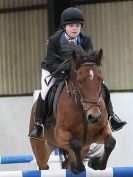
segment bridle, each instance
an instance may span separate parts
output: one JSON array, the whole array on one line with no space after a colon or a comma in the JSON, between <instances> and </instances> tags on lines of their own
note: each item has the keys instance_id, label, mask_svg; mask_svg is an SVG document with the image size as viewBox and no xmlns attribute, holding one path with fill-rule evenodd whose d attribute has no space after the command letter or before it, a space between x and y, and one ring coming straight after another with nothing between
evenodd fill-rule
<instances>
[{"instance_id":1,"label":"bridle","mask_svg":"<svg viewBox=\"0 0 133 177\"><path fill-rule=\"evenodd\" d=\"M101 78L100 85L99 95L97 99L84 98L80 90L79 85L77 82L76 78L76 74L77 70L75 70L75 85L72 81L71 84L73 88L73 91L75 103L79 106L83 113L83 124L84 128L83 135L83 144L85 144L86 140L87 128L88 122L88 118L86 117L86 113L91 109L96 106L97 107L98 105L98 107L100 106L101 96L101 90L102 80ZM90 65L88 66L93 65L97 65L96 63L92 62L87 62L82 64L81 63L80 67ZM90 103L91 105L87 108L85 107L85 103Z\"/></svg>"},{"instance_id":2,"label":"bridle","mask_svg":"<svg viewBox=\"0 0 133 177\"><path fill-rule=\"evenodd\" d=\"M75 100L75 103L81 106L82 109L85 113L93 107L96 106L100 106L101 94L101 84L100 86L99 97L96 99L84 98L80 90L79 85L76 80L76 76L76 74L77 70L75 70L75 80L76 82L75 81L75 85L72 81L71 84L73 88L73 92ZM92 62L87 62L82 64L81 63L80 67L90 65L97 65L96 63ZM92 105L88 108L85 108L85 103L89 103ZM101 83L102 85L102 81L101 79Z\"/></svg>"},{"instance_id":3,"label":"bridle","mask_svg":"<svg viewBox=\"0 0 133 177\"><path fill-rule=\"evenodd\" d=\"M74 82L72 81L70 82L73 89L72 94L73 92L74 97L74 101L76 104L80 109L83 113L83 127L84 125L83 134L83 143L84 145L86 141L87 127L88 123L88 119L86 115L87 112L91 109L96 106L96 107L98 106L99 108L101 99L102 78L100 82L101 83L100 86L99 95L97 99L84 98L80 90L79 84L78 83L76 79L76 75L77 71L79 68L78 66L78 69L75 70L74 81ZM92 62L86 62L82 64L81 63L80 67L89 65L89 66L93 65L97 65L96 63ZM71 92L69 90L67 83L67 81L65 81L66 85L67 92L69 96L71 96ZM86 108L85 105L85 103L89 103L91 104L90 106Z\"/></svg>"}]
</instances>

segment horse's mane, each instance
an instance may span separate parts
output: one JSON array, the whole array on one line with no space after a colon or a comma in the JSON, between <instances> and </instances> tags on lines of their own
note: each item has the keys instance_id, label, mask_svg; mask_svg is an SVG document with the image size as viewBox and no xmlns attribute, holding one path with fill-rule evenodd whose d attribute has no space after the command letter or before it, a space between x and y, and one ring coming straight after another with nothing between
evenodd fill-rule
<instances>
[{"instance_id":1,"label":"horse's mane","mask_svg":"<svg viewBox=\"0 0 133 177\"><path fill-rule=\"evenodd\" d=\"M72 55L74 51L77 54L75 55L79 55L81 59L81 61L80 59L81 64L85 62L93 62L97 64L97 65L101 65L101 60L98 59L98 50L90 50L87 52L80 46L75 44L71 42L67 42L69 43L64 44L61 49L61 54L65 61L65 59L70 59L74 56Z\"/></svg>"}]
</instances>

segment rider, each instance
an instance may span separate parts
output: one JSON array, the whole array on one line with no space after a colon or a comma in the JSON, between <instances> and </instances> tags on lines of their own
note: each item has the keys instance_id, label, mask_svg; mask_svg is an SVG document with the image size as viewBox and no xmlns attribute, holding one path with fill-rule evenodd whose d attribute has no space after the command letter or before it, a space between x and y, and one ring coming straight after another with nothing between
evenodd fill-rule
<instances>
[{"instance_id":1,"label":"rider","mask_svg":"<svg viewBox=\"0 0 133 177\"><path fill-rule=\"evenodd\" d=\"M81 28L83 27L84 23L84 17L82 11L77 8L71 7L64 10L61 15L61 24L62 30L57 32L52 36L49 39L49 41L47 51L47 55L45 59L43 59L41 64L42 68L42 75L41 82L42 88L37 100L37 104L35 116L35 125L32 131L30 132L29 137L35 139L41 139L41 135L43 127L42 123L43 111L43 106L46 95L51 87L56 81L56 77L52 79L49 85L46 85L45 81L44 80L48 75L57 69L57 68L62 62L58 56L59 55L60 57L61 50L61 46L67 42L71 42L72 40L75 44L80 45L87 53L89 50L93 50L93 47L92 42L90 37L86 36L82 33L81 32ZM106 105L108 113L111 129L114 131L121 129L126 123L126 122L121 120L119 117L114 114L112 104L110 99L110 95L109 91L106 86L102 84L103 91L107 96L108 94L108 101L106 101Z\"/></svg>"}]
</instances>

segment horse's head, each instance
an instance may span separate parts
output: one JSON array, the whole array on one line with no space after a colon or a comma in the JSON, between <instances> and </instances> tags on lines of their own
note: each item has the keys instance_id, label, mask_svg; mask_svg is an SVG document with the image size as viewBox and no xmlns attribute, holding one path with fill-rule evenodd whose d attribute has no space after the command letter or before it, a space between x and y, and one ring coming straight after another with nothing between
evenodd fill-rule
<instances>
[{"instance_id":1,"label":"horse's head","mask_svg":"<svg viewBox=\"0 0 133 177\"><path fill-rule=\"evenodd\" d=\"M90 52L89 54L83 56L77 55L75 51L73 53L73 59L75 67L75 71L74 70L73 75L75 75L75 88L77 89L80 98L80 102L82 106L83 112L84 110L84 115L88 122L92 122L93 123L101 120L101 113L99 108L100 104L101 94L101 85L103 80L101 70L100 68L103 50L101 48L99 52L97 51Z\"/></svg>"},{"instance_id":2,"label":"horse's head","mask_svg":"<svg viewBox=\"0 0 133 177\"><path fill-rule=\"evenodd\" d=\"M77 101L80 102L80 105L88 122L92 122L93 123L99 121L101 118L101 113L99 107L100 105L101 93L102 75L100 67L101 66L102 54L103 52L101 48L99 52L97 51L91 51L87 53L82 49L82 47L76 45L72 43L73 44L68 44L64 46L62 50L63 54L63 55L67 60L71 67L70 75L69 80L71 85L73 85L73 93L75 94L75 98L79 100Z\"/></svg>"}]
</instances>

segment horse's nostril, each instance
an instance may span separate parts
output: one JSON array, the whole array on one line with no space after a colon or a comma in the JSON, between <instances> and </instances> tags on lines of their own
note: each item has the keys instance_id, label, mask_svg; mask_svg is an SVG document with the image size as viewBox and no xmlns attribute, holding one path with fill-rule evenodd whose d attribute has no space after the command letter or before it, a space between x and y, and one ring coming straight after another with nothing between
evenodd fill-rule
<instances>
[{"instance_id":1,"label":"horse's nostril","mask_svg":"<svg viewBox=\"0 0 133 177\"><path fill-rule=\"evenodd\" d=\"M93 118L91 114L89 115L88 116L88 120L87 118L88 122L92 122Z\"/></svg>"},{"instance_id":2,"label":"horse's nostril","mask_svg":"<svg viewBox=\"0 0 133 177\"><path fill-rule=\"evenodd\" d=\"M87 115L87 121L93 123L97 122L101 120L101 113L93 115L91 114Z\"/></svg>"}]
</instances>

